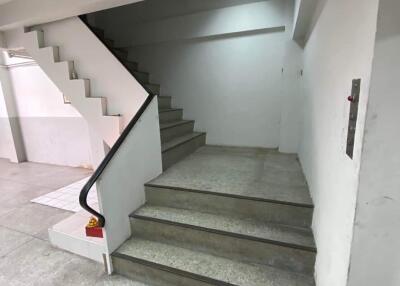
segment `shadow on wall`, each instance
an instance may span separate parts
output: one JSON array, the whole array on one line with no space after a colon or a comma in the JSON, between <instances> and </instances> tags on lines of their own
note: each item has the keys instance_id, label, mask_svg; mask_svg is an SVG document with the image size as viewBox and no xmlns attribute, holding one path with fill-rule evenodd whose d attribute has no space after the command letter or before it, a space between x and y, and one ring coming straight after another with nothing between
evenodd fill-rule
<instances>
[{"instance_id":1,"label":"shadow on wall","mask_svg":"<svg viewBox=\"0 0 400 286\"><path fill-rule=\"evenodd\" d=\"M312 18L309 27L307 34L305 36L304 43L307 43L309 38L314 30L315 27L326 5L326 3L330 0L318 0L317 6L315 10Z\"/></svg>"}]
</instances>

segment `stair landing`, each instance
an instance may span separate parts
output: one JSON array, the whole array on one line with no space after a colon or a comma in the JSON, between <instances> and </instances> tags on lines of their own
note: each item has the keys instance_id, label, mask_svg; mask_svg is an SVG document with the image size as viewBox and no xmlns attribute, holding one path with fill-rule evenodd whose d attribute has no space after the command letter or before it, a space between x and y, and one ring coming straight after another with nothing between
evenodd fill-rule
<instances>
[{"instance_id":1,"label":"stair landing","mask_svg":"<svg viewBox=\"0 0 400 286\"><path fill-rule=\"evenodd\" d=\"M280 153L274 149L204 146L169 169L146 185L151 186L169 186L173 188L181 188L187 190L195 190L213 193L278 202L295 205L313 207L306 182L296 155Z\"/></svg>"}]
</instances>

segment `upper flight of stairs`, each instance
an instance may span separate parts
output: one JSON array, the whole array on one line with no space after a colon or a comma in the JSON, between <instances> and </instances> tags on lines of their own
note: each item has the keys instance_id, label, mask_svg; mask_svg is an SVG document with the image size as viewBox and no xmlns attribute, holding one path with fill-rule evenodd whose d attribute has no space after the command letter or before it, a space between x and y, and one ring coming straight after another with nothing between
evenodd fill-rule
<instances>
[{"instance_id":1,"label":"upper flight of stairs","mask_svg":"<svg viewBox=\"0 0 400 286\"><path fill-rule=\"evenodd\" d=\"M59 89L63 94L87 121L91 127L93 127L108 145L112 146L119 136L122 128L122 124L120 116L116 116L107 114L107 105L106 98L102 97L96 97L90 93L90 79L77 79L73 61L60 61L59 51L59 47L55 46L45 46L43 31L37 30L25 32L23 39L25 48L46 74Z\"/></svg>"},{"instance_id":2,"label":"upper flight of stairs","mask_svg":"<svg viewBox=\"0 0 400 286\"><path fill-rule=\"evenodd\" d=\"M162 162L164 170L205 144L206 134L203 132L194 132L194 120L183 120L183 109L179 108L173 108L171 102L171 96L161 96L161 86L150 82L150 74L146 72L140 71L138 63L128 60L128 53L125 49L115 47L113 40L106 38L103 30L91 26L92 30L114 54L120 61L145 88L158 96L160 131L162 147Z\"/></svg>"}]
</instances>

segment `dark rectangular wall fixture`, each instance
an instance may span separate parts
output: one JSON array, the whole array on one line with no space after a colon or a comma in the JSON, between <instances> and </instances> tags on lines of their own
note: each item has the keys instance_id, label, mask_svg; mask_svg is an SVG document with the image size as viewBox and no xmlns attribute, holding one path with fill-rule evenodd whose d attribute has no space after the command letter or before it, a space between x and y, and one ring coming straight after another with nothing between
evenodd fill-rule
<instances>
[{"instance_id":1,"label":"dark rectangular wall fixture","mask_svg":"<svg viewBox=\"0 0 400 286\"><path fill-rule=\"evenodd\" d=\"M348 126L347 145L346 150L346 154L352 159L353 157L355 138L356 129L358 113L358 106L359 102L360 92L361 79L354 79L352 82L352 89L351 94L348 98L348 99L350 103L350 110Z\"/></svg>"}]
</instances>

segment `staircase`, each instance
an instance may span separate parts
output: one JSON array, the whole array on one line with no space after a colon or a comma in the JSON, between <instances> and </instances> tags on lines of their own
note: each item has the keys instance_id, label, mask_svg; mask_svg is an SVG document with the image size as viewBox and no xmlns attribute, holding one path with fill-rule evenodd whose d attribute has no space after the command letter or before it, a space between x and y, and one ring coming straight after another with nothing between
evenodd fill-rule
<instances>
[{"instance_id":1,"label":"staircase","mask_svg":"<svg viewBox=\"0 0 400 286\"><path fill-rule=\"evenodd\" d=\"M125 49L115 47L113 40L106 38L103 30L97 28L91 27L92 30L97 36L110 50L131 73L148 91L158 95L159 114L160 126L160 132L162 147L162 161L164 170L196 150L198 147L205 145L206 133L194 131L194 120L183 120L183 109L179 108L172 108L170 96L162 96L160 85L152 83L150 83L150 74L139 70L139 64L128 60L128 53Z\"/></svg>"},{"instance_id":2,"label":"staircase","mask_svg":"<svg viewBox=\"0 0 400 286\"><path fill-rule=\"evenodd\" d=\"M264 286L315 286L313 277L316 249L312 232L310 228L313 210L313 206L306 183L296 156L280 154L275 150L252 148L228 148L205 146L205 134L193 131L195 121L182 119L182 109L171 108L171 97L158 95L164 174L145 184L146 204L130 215L131 237L112 254L113 270L132 279L137 285L150 286L194 286L217 285ZM105 38L102 30L91 28L97 35L144 86L153 93L160 94L160 86L149 82L149 74L138 69L138 64L128 60L128 51L113 47L113 41Z\"/></svg>"},{"instance_id":3,"label":"staircase","mask_svg":"<svg viewBox=\"0 0 400 286\"><path fill-rule=\"evenodd\" d=\"M106 98L93 96L90 90L90 79L79 79L76 74L73 61L60 61L59 51L59 47L55 46L45 46L44 37L44 32L40 30L35 30L24 33L23 39L24 47L41 68L63 94L65 98L69 101L88 122L90 126L94 128L105 142L111 147L119 136L122 128L121 118L117 115L111 115L107 113L107 103Z\"/></svg>"}]
</instances>

